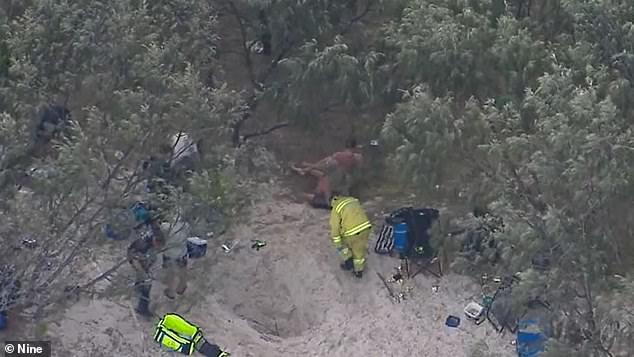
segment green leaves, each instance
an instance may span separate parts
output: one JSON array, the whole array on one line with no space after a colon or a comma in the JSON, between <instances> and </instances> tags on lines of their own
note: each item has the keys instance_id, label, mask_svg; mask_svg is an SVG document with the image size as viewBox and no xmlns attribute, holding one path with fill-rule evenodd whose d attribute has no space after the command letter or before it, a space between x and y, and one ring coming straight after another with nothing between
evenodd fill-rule
<instances>
[{"instance_id":1,"label":"green leaves","mask_svg":"<svg viewBox=\"0 0 634 357\"><path fill-rule=\"evenodd\" d=\"M409 1L402 18L387 27L387 58L395 63L396 85L389 83L390 88L414 87L385 119L382 134L391 153L390 160L408 183L419 188L441 183L447 192L462 190L477 203L486 205L504 218L505 231L494 236L501 259L493 268L504 274L522 271L522 282L514 292L516 303L522 304L529 298L537 296L550 302L556 311L565 311L568 332L556 336L563 344L552 343L551 355L590 354L611 350L615 355L627 349L631 334L613 329L616 319L621 323L628 320L594 308L608 300L615 304L610 310L623 312L627 305L616 296L602 297L612 291L610 272L633 272L634 266L622 255L634 252L629 237L634 229L634 217L629 207L634 196L634 151L632 147L631 64L628 54L631 40L629 20L622 17L623 11L609 9L599 2L590 3L568 2L564 8L576 17L575 42L565 33L544 33L565 25L570 14L560 14L561 24L540 24L538 15L522 20L498 15L496 26L488 22L488 17L460 2L430 1ZM460 257L455 265L470 269L475 265L486 263L490 252L484 251L470 262ZM535 271L532 266L536 258L549 260L548 271ZM578 350L570 349L565 344L581 346ZM615 9L625 9L630 5L618 4Z\"/></svg>"},{"instance_id":2,"label":"green leaves","mask_svg":"<svg viewBox=\"0 0 634 357\"><path fill-rule=\"evenodd\" d=\"M14 227L18 221L20 232L37 232L41 246L58 248L51 270L40 271L27 288L37 290L44 281L53 285L71 283L78 277L75 271L65 271L69 263L80 256L90 256L98 227L135 197L143 194L142 162L152 156L170 156L170 137L180 132L188 133L193 141L208 139L209 150L206 162L214 168L223 153L219 138L226 140L226 130L233 120L245 110L242 97L224 86L211 89L203 83L201 74L213 64L217 41L215 11L208 1L113 1L84 0L76 2L33 1L19 18L0 30L12 60L7 78L0 79L0 156L2 172L1 193L11 196L3 210L0 226ZM72 115L71 126L48 143L34 143L28 130L39 123L34 110L42 101L68 105ZM215 180L208 176L194 176L192 186L202 201L210 206L229 205L230 179ZM164 188L172 195L166 198L164 192L143 197L162 203L161 210L170 218L191 207L178 207L195 201L186 199L182 188L172 182ZM51 253L43 248L35 253L28 251L36 259L45 261ZM12 258L17 265L27 260L17 256ZM13 192L18 183L24 188L18 193ZM63 287L56 286L47 291L63 291ZM38 219L23 219L36 214ZM21 267L25 273L31 267Z\"/></svg>"},{"instance_id":3,"label":"green leaves","mask_svg":"<svg viewBox=\"0 0 634 357\"><path fill-rule=\"evenodd\" d=\"M281 1L254 1L220 2L227 12L239 22L250 79L253 85L254 108L262 100L272 100L278 115L300 123L314 130L320 122L311 120L319 113L337 108L362 108L375 99L375 95L381 91L381 81L386 79L382 53L372 49L370 33L366 33L366 21L379 12L385 2L381 0L353 1L310 1L285 0ZM262 61L250 53L256 40L266 45L270 42L270 54L263 53L267 61ZM248 116L235 125L237 132ZM258 62L270 62L266 66Z\"/></svg>"},{"instance_id":4,"label":"green leaves","mask_svg":"<svg viewBox=\"0 0 634 357\"><path fill-rule=\"evenodd\" d=\"M189 192L198 205L203 205L206 207L212 207L222 211L230 208L229 196L233 190L232 184L230 178L223 175L220 171L214 170L206 170L199 173L194 173L190 180L190 188Z\"/></svg>"},{"instance_id":5,"label":"green leaves","mask_svg":"<svg viewBox=\"0 0 634 357\"><path fill-rule=\"evenodd\" d=\"M386 32L386 45L396 50L394 59L398 65L397 74L405 87L422 82L429 83L435 95L444 95L450 93L460 94L465 93L467 97L471 94L486 95L493 92L480 85L492 77L491 55L488 51L493 42L493 31L488 25L488 18L483 14L477 13L463 3L457 4L457 8L451 8L445 2L419 1L410 1L400 21L387 27Z\"/></svg>"},{"instance_id":6,"label":"green leaves","mask_svg":"<svg viewBox=\"0 0 634 357\"><path fill-rule=\"evenodd\" d=\"M465 110L466 116L457 115L454 108L454 100L450 97L434 98L422 87L416 87L407 94L407 101L397 106L396 110L388 116L382 130L382 135L388 145L394 152L392 159L396 167L400 166L404 176L410 177L415 185L428 188L441 183L446 177L447 163L464 156L467 152L474 151L478 144L483 144L486 124L482 119L481 111L474 100L468 102Z\"/></svg>"},{"instance_id":7,"label":"green leaves","mask_svg":"<svg viewBox=\"0 0 634 357\"><path fill-rule=\"evenodd\" d=\"M634 35L631 3L570 0L538 3L489 1L405 0L388 3L391 11L379 12L384 1L266 0L220 1L113 1L91 0L56 2L36 0L26 4L26 11L12 22L0 22L0 156L2 167L37 166L44 174L30 178L36 183L26 199L9 200L0 227L24 227L45 237L75 243L79 231L87 236L118 202L140 192L140 163L148 157L166 155L169 136L184 131L194 141L205 139L206 151L201 170L178 185L167 185L171 196L162 201L167 215L189 214L198 210L222 211L236 200L234 180L216 165L222 160L227 132L232 131L236 145L241 144L240 128L262 101L279 116L317 130L321 123L313 118L332 108L354 109L354 114L380 101L392 106L380 130L390 162L406 183L422 192L441 184L445 193L460 192L459 204L483 204L504 218L505 230L492 236L496 243L471 261L465 258L463 266L498 264L487 268L506 274L520 272L523 279L516 292L518 304L535 295L548 299L563 316L579 338L576 352L561 345L551 353L588 354L605 349L626 349L631 338L631 322L625 318L630 283L633 222L634 143L631 118L634 113ZM211 89L205 84L209 71L223 72L216 58L218 42L216 5L228 14L226 35L238 32L248 51L252 42L271 40L272 53L263 59L244 53L251 87L244 96L220 84ZM41 102L67 103L73 114L72 128L36 154L29 137L30 119ZM539 271L532 266L536 257L549 259L548 271ZM624 282L615 282L614 273L625 274ZM616 319L630 329L613 327ZM33 222L23 218L41 212Z\"/></svg>"},{"instance_id":8,"label":"green leaves","mask_svg":"<svg viewBox=\"0 0 634 357\"><path fill-rule=\"evenodd\" d=\"M544 42L531 32L525 23L508 16L502 16L492 19L490 14L492 3L472 5L468 2L457 2L417 0L408 1L400 19L387 26L385 30L385 52L396 65L394 73L401 89L420 83L428 83L434 95L441 96L452 94L462 99L474 96L479 99L495 98L499 105L522 96L526 87L535 87L536 79L545 72L549 72L552 60ZM389 83L388 90L395 87L393 83Z\"/></svg>"}]
</instances>

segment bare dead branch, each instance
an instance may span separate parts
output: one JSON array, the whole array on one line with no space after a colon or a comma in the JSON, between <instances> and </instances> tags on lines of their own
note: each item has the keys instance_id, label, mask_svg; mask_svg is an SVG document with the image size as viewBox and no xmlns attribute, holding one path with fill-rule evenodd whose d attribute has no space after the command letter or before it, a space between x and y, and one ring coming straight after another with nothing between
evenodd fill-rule
<instances>
[{"instance_id":1,"label":"bare dead branch","mask_svg":"<svg viewBox=\"0 0 634 357\"><path fill-rule=\"evenodd\" d=\"M257 131L252 133L246 134L242 137L242 141L243 143L247 141L248 139L261 136L267 135L273 132L282 128L288 127L291 123L285 122L274 125L268 129Z\"/></svg>"},{"instance_id":2,"label":"bare dead branch","mask_svg":"<svg viewBox=\"0 0 634 357\"><path fill-rule=\"evenodd\" d=\"M110 268L98 276L86 283L80 286L79 289L84 291L91 287L98 282L106 278L115 272L128 261L126 257L118 262Z\"/></svg>"},{"instance_id":3,"label":"bare dead branch","mask_svg":"<svg viewBox=\"0 0 634 357\"><path fill-rule=\"evenodd\" d=\"M358 15L352 18L349 22L343 29L339 31L339 35L343 35L347 33L352 29L354 25L360 21L368 15L372 9L374 4L375 4L375 0L368 0L365 9Z\"/></svg>"}]
</instances>

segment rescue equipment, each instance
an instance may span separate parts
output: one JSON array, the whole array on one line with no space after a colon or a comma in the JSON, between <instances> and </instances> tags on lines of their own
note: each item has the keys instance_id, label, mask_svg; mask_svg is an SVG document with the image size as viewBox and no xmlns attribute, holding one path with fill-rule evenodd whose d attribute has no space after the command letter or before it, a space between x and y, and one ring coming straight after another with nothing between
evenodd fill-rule
<instances>
[{"instance_id":1,"label":"rescue equipment","mask_svg":"<svg viewBox=\"0 0 634 357\"><path fill-rule=\"evenodd\" d=\"M207 357L227 357L231 355L228 352L221 350L219 346L208 341L204 337L202 332L199 327L189 322L178 314L172 313L166 313L157 325L154 340L169 349L187 355L191 355L196 351Z\"/></svg>"},{"instance_id":2,"label":"rescue equipment","mask_svg":"<svg viewBox=\"0 0 634 357\"><path fill-rule=\"evenodd\" d=\"M196 346L199 342L204 341L202 333L196 325L192 324L179 315L172 313L168 313L161 319L157 325L154 337L155 341L168 348L186 355L192 355L196 350Z\"/></svg>"}]
</instances>

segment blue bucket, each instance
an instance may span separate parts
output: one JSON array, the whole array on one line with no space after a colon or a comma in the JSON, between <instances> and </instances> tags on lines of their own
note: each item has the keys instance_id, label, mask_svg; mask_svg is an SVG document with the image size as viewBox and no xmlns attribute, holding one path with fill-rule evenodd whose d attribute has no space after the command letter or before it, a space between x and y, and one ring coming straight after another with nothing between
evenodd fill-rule
<instances>
[{"instance_id":1,"label":"blue bucket","mask_svg":"<svg viewBox=\"0 0 634 357\"><path fill-rule=\"evenodd\" d=\"M8 320L6 312L2 311L4 312L0 312L0 331L6 329L8 322Z\"/></svg>"},{"instance_id":2,"label":"blue bucket","mask_svg":"<svg viewBox=\"0 0 634 357\"><path fill-rule=\"evenodd\" d=\"M394 249L400 253L404 253L407 247L408 235L408 227L406 223L399 223L394 226L393 238L394 236Z\"/></svg>"}]
</instances>

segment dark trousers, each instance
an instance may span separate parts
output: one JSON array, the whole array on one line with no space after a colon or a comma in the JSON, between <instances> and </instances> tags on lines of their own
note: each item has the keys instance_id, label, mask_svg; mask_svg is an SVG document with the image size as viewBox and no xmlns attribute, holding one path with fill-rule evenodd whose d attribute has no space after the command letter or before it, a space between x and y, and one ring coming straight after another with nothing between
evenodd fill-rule
<instances>
[{"instance_id":1,"label":"dark trousers","mask_svg":"<svg viewBox=\"0 0 634 357\"><path fill-rule=\"evenodd\" d=\"M150 295L152 285L152 281L150 276L149 271L146 267L142 266L143 264L137 261L135 261L133 265L135 272L135 284L134 284L138 299L137 311L141 313L149 313Z\"/></svg>"},{"instance_id":2,"label":"dark trousers","mask_svg":"<svg viewBox=\"0 0 634 357\"><path fill-rule=\"evenodd\" d=\"M197 349L198 352L207 357L217 357L221 354L222 350L217 345L213 344L210 343L205 340Z\"/></svg>"}]
</instances>

